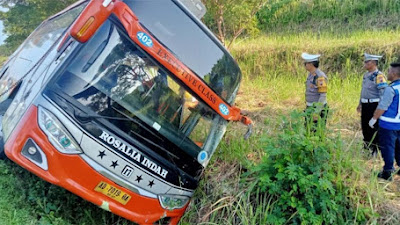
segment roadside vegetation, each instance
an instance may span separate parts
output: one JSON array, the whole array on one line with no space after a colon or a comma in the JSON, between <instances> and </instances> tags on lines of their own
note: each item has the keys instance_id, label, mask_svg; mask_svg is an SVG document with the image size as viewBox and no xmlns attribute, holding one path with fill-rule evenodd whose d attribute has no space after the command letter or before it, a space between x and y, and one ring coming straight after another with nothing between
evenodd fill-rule
<instances>
[{"instance_id":1,"label":"roadside vegetation","mask_svg":"<svg viewBox=\"0 0 400 225\"><path fill-rule=\"evenodd\" d=\"M352 33L357 30L397 29L400 25L394 21L400 20L400 2L396 0L343 0L339 1L335 0L313 0L309 1L299 0L272 0L258 13L259 27L263 30L269 33L289 33L300 32L306 30L311 30L316 34L328 31L334 33Z\"/></svg>"},{"instance_id":2,"label":"roadside vegetation","mask_svg":"<svg viewBox=\"0 0 400 225\"><path fill-rule=\"evenodd\" d=\"M356 111L360 90L364 52L385 55L379 66L386 74L389 63L399 60L400 50L398 23L400 15L400 2L395 0L313 0L309 1L293 0L272 0L258 12L254 26L232 43L231 51L243 71L243 80L236 104L247 111L256 124L253 135L247 142L241 138L247 129L239 124L231 124L224 139L206 170L200 185L182 221L181 225L198 224L243 224L247 225L268 224L400 224L400 176L396 176L393 182L380 181L375 177L382 165L381 157L371 158L362 149L359 116ZM0 224L41 224L131 224L130 222L104 211L66 191L43 181L11 162L0 162ZM303 112L304 106L304 85L306 72L300 58L301 52L322 53L321 68L329 77L328 99L330 110L327 130L311 133L304 128ZM213 29L217 29L213 15L208 15L205 20ZM6 54L0 52L0 64ZM229 41L232 36L227 31L226 37Z\"/></svg>"}]
</instances>

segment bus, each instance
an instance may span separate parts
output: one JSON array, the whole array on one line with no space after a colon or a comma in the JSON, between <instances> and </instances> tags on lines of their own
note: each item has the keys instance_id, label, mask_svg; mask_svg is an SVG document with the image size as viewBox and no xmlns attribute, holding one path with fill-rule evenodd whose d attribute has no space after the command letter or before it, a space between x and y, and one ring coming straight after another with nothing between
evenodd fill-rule
<instances>
[{"instance_id":1,"label":"bus","mask_svg":"<svg viewBox=\"0 0 400 225\"><path fill-rule=\"evenodd\" d=\"M60 186L104 209L139 224L177 224L184 213L197 186L204 170L222 138L230 121L242 123L248 127L245 139L251 134L252 122L234 103L241 80L241 72L235 60L189 8L198 10L197 15L203 15L201 1L156 0L81 0L43 22L5 62L0 71L1 158L7 157L22 167L48 182Z\"/></svg>"}]
</instances>

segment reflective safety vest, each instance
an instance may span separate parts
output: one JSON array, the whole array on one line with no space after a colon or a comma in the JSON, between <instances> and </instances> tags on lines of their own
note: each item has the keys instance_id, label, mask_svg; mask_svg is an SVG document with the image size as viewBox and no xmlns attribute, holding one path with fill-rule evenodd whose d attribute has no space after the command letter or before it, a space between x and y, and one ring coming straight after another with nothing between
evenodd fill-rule
<instances>
[{"instance_id":1,"label":"reflective safety vest","mask_svg":"<svg viewBox=\"0 0 400 225\"><path fill-rule=\"evenodd\" d=\"M387 110L385 112L379 119L379 126L386 129L391 130L400 130L400 103L399 99L400 87L400 80L398 80L390 84L390 88L393 88L395 92L395 95L391 104Z\"/></svg>"}]
</instances>

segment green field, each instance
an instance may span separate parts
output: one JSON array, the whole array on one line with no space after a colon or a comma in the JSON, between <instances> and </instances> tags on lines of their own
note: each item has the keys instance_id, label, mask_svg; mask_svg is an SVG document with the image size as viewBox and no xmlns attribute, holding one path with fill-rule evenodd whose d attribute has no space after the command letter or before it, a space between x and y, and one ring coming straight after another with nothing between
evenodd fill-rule
<instances>
[{"instance_id":1,"label":"green field","mask_svg":"<svg viewBox=\"0 0 400 225\"><path fill-rule=\"evenodd\" d=\"M242 137L247 128L239 124L230 124L227 132L210 163L185 215L181 221L181 225L198 224L242 224L247 225L270 224L346 224L400 224L400 176L396 176L393 182L384 182L375 178L382 165L382 158L370 158L362 149L362 137L356 108L358 104L363 68L363 53L382 54L383 58L378 67L386 74L390 63L400 59L400 32L397 24L400 17L400 1L392 0L314 0L310 1L296 0L276 1L260 12L260 35L256 37L244 37L236 41L231 50L243 71L243 81L235 104L245 110L255 123L254 134L247 142ZM107 224L120 225L133 223L105 211L56 186L48 184L10 161L0 161L0 225L44 224ZM301 52L321 53L321 69L329 76L328 101L331 111L326 132L311 134L304 129L303 120L305 81L307 75L300 57ZM0 54L0 64L7 59Z\"/></svg>"},{"instance_id":2,"label":"green field","mask_svg":"<svg viewBox=\"0 0 400 225\"><path fill-rule=\"evenodd\" d=\"M274 139L281 141L294 140L296 135L282 129L282 124L287 123L288 119L282 119L282 115L289 115L294 111L301 112L304 108L304 83L307 75L300 57L301 52L319 53L323 55L321 61L321 69L327 72L329 79L328 103L331 109L326 137L327 142L338 141L343 144L330 151L331 156L340 153L340 160L329 166L342 172L333 179L335 184L341 183L347 187L345 191L354 210L354 219L345 223L356 224L398 224L400 220L398 213L398 184L400 180L397 176L394 182L386 183L376 179L376 174L381 168L383 162L380 158L370 159L362 149L361 144L362 137L359 122L359 116L356 110L358 103L363 72L363 52L370 52L386 55L379 66L386 74L389 63L398 60L400 45L398 40L399 32L383 30L340 35L324 33L319 36L312 36L309 32L282 36L278 35L271 35L258 38L238 41L232 51L238 60L244 74L244 79L236 104L249 111L249 115L256 120L257 127L253 138L248 142L238 139L240 135L240 125L232 125L212 164L207 171L203 186L198 191L198 204L193 204L185 219L190 220L187 224L212 222L212 224L265 224L274 209L274 202L278 199L268 194L256 199L258 189L247 182L256 182L257 177L238 176L245 170L259 164L261 158L267 158L266 154L271 153L266 146ZM291 144L287 146L273 143L277 150L297 151ZM289 123L297 123L302 119L295 115ZM288 223L294 222L291 217L286 217ZM243 126L241 132L246 131Z\"/></svg>"}]
</instances>

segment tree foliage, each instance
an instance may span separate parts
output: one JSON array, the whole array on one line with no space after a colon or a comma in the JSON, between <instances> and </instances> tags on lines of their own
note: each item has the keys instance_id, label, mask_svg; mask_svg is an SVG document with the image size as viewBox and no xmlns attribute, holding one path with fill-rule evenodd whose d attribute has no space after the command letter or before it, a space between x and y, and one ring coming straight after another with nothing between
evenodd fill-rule
<instances>
[{"instance_id":1,"label":"tree foliage","mask_svg":"<svg viewBox=\"0 0 400 225\"><path fill-rule=\"evenodd\" d=\"M4 7L10 9L6 12L0 12L0 18L4 24L4 31L8 36L5 42L7 48L12 50L19 46L40 23L47 18L52 15L63 9L69 5L77 1L78 0L0 0L0 5Z\"/></svg>"},{"instance_id":2,"label":"tree foliage","mask_svg":"<svg viewBox=\"0 0 400 225\"><path fill-rule=\"evenodd\" d=\"M204 20L208 27L211 28L224 45L230 48L232 44L238 37L244 33L252 35L259 32L258 27L257 29L258 21L256 15L259 10L265 6L268 0L203 0L203 1L207 8L207 13ZM226 42L228 38L230 41Z\"/></svg>"},{"instance_id":3,"label":"tree foliage","mask_svg":"<svg viewBox=\"0 0 400 225\"><path fill-rule=\"evenodd\" d=\"M271 0L203 0L208 10L204 20L207 25L211 28L224 45L229 48L232 44L240 35L245 34L253 35L259 32L258 27L258 20L256 16L257 12L267 4ZM9 9L7 12L0 12L0 18L4 23L4 31L8 37L5 41L7 48L12 50L19 46L24 39L45 19L63 9L78 0L0 0L0 5Z\"/></svg>"}]
</instances>

